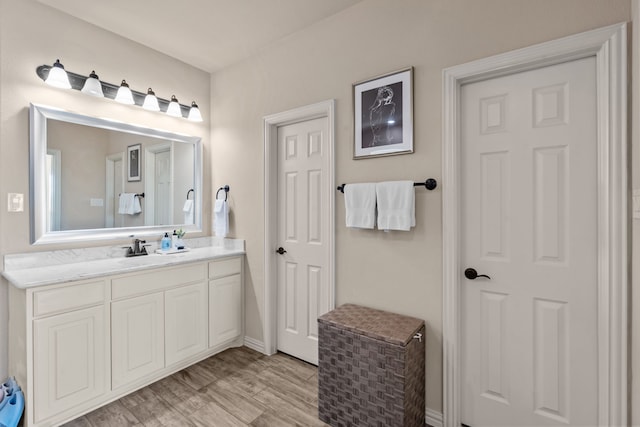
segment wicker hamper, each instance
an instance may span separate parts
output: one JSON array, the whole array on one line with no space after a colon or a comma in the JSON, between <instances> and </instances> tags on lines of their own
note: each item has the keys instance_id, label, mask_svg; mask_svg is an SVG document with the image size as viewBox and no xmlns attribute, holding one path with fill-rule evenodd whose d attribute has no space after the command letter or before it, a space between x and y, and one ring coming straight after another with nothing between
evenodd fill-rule
<instances>
[{"instance_id":1,"label":"wicker hamper","mask_svg":"<svg viewBox=\"0 0 640 427\"><path fill-rule=\"evenodd\" d=\"M319 362L318 366L319 388L319 418L332 426L425 426L425 364L424 321L410 317L351 304L345 304L319 318Z\"/></svg>"}]
</instances>

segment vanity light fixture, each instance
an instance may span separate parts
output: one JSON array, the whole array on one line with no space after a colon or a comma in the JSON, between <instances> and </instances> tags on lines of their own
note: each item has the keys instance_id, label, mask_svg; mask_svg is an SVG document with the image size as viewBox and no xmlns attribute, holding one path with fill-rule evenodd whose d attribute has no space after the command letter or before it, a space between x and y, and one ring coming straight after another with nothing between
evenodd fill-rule
<instances>
[{"instance_id":1,"label":"vanity light fixture","mask_svg":"<svg viewBox=\"0 0 640 427\"><path fill-rule=\"evenodd\" d=\"M196 122L202 122L203 120L202 116L198 107L198 106L195 101L193 101L188 115L188 120Z\"/></svg>"},{"instance_id":2,"label":"vanity light fixture","mask_svg":"<svg viewBox=\"0 0 640 427\"><path fill-rule=\"evenodd\" d=\"M165 112L171 116L187 118L191 121L202 121L202 117L195 101L189 106L180 104L174 94L170 100L157 97L151 88L145 93L130 89L125 80L119 85L114 84L99 80L94 70L88 77L65 70L61 62L57 59L54 65L41 65L36 68L37 75L48 84L62 88L71 88L96 97L101 96L131 105L137 105L151 111Z\"/></svg>"},{"instance_id":3,"label":"vanity light fixture","mask_svg":"<svg viewBox=\"0 0 640 427\"><path fill-rule=\"evenodd\" d=\"M67 73L64 69L64 66L60 62L58 58L51 68L50 67L49 73L45 81L48 84L52 86L65 89L69 89L72 87L69 81Z\"/></svg>"},{"instance_id":4,"label":"vanity light fixture","mask_svg":"<svg viewBox=\"0 0 640 427\"><path fill-rule=\"evenodd\" d=\"M85 82L83 88L82 86L81 92L92 96L99 97L104 97L104 95L100 81L98 76L95 72L95 70L93 70L88 77Z\"/></svg>"},{"instance_id":5,"label":"vanity light fixture","mask_svg":"<svg viewBox=\"0 0 640 427\"><path fill-rule=\"evenodd\" d=\"M152 88L148 88L147 94L145 97L144 102L142 106L145 109L151 111L160 111L160 106L159 108L158 100Z\"/></svg>"},{"instance_id":6,"label":"vanity light fixture","mask_svg":"<svg viewBox=\"0 0 640 427\"><path fill-rule=\"evenodd\" d=\"M169 104L167 109L166 114L173 117L182 117L181 109L178 101L174 94L173 96L172 94L171 100Z\"/></svg>"},{"instance_id":7,"label":"vanity light fixture","mask_svg":"<svg viewBox=\"0 0 640 427\"><path fill-rule=\"evenodd\" d=\"M115 101L125 104L130 105L134 105L135 103L132 92L129 87L125 80L123 79L115 97Z\"/></svg>"}]
</instances>

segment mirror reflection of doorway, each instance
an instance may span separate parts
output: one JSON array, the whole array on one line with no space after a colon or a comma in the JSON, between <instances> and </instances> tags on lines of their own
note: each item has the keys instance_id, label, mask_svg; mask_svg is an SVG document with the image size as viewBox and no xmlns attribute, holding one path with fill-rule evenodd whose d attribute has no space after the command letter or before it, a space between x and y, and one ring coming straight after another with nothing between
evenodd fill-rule
<instances>
[{"instance_id":1,"label":"mirror reflection of doorway","mask_svg":"<svg viewBox=\"0 0 640 427\"><path fill-rule=\"evenodd\" d=\"M173 224L171 212L171 174L170 149L161 152L155 153L155 180L154 184L155 188L155 225L162 225Z\"/></svg>"},{"instance_id":2,"label":"mirror reflection of doorway","mask_svg":"<svg viewBox=\"0 0 640 427\"><path fill-rule=\"evenodd\" d=\"M145 195L145 204L151 208L143 210L145 217L145 225L167 225L174 224L173 219L173 192L172 188L173 182L173 152L171 143L165 144L157 144L145 147L143 160L146 166L143 168Z\"/></svg>"},{"instance_id":3,"label":"mirror reflection of doorway","mask_svg":"<svg viewBox=\"0 0 640 427\"><path fill-rule=\"evenodd\" d=\"M117 154L108 155L106 159L106 196L105 219L105 227L109 228L114 227L120 227L124 226L123 222L124 218L118 214L119 202L119 196L124 190L124 181L125 177L124 162L124 153L115 153Z\"/></svg>"},{"instance_id":4,"label":"mirror reflection of doorway","mask_svg":"<svg viewBox=\"0 0 640 427\"><path fill-rule=\"evenodd\" d=\"M60 231L61 183L61 150L55 149L47 149L46 162L47 192L46 197L47 211L49 214L46 218L46 230L51 231Z\"/></svg>"}]
</instances>

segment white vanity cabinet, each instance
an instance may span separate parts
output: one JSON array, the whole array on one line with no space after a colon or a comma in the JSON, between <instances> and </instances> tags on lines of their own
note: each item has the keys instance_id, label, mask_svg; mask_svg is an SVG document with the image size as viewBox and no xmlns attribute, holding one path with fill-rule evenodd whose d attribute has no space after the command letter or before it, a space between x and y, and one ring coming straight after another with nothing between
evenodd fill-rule
<instances>
[{"instance_id":1,"label":"white vanity cabinet","mask_svg":"<svg viewBox=\"0 0 640 427\"><path fill-rule=\"evenodd\" d=\"M107 320L105 308L105 281L99 281L52 289L33 293L33 344L34 400L39 403L35 407L34 420L39 421L105 394L108 386L108 369L107 360L108 338Z\"/></svg>"},{"instance_id":2,"label":"white vanity cabinet","mask_svg":"<svg viewBox=\"0 0 640 427\"><path fill-rule=\"evenodd\" d=\"M112 385L114 389L131 384L147 376L202 352L207 349L207 290L205 285L207 264L197 263L183 266L161 269L150 272L140 273L114 278L112 284L111 322L112 346L111 355L113 371Z\"/></svg>"},{"instance_id":3,"label":"white vanity cabinet","mask_svg":"<svg viewBox=\"0 0 640 427\"><path fill-rule=\"evenodd\" d=\"M209 347L213 347L236 337L242 333L243 327L243 316L242 258L232 258L225 260L209 262Z\"/></svg>"},{"instance_id":4,"label":"white vanity cabinet","mask_svg":"<svg viewBox=\"0 0 640 427\"><path fill-rule=\"evenodd\" d=\"M154 293L149 295L145 295L111 303L112 321L111 331L112 345L111 352L112 374L112 387L115 389L156 372L164 368L164 304L163 293Z\"/></svg>"},{"instance_id":5,"label":"white vanity cabinet","mask_svg":"<svg viewBox=\"0 0 640 427\"><path fill-rule=\"evenodd\" d=\"M25 427L57 426L225 349L243 344L243 282L242 275L243 255L155 268L123 274L112 274L97 279L26 288L10 287L10 373L15 376L25 392Z\"/></svg>"}]
</instances>

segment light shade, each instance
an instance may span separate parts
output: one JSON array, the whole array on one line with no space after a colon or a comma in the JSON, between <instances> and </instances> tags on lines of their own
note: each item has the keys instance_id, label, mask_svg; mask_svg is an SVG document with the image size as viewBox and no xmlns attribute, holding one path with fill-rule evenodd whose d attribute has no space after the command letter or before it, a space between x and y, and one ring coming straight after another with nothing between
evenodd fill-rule
<instances>
[{"instance_id":1,"label":"light shade","mask_svg":"<svg viewBox=\"0 0 640 427\"><path fill-rule=\"evenodd\" d=\"M115 101L125 104L131 105L135 104L132 93L128 85L124 79L121 84L118 90L115 99Z\"/></svg>"},{"instance_id":2,"label":"light shade","mask_svg":"<svg viewBox=\"0 0 640 427\"><path fill-rule=\"evenodd\" d=\"M59 88L70 89L71 87L66 70L65 72L64 67L60 62L58 58L50 70L47 78L45 82L50 85Z\"/></svg>"},{"instance_id":3,"label":"light shade","mask_svg":"<svg viewBox=\"0 0 640 427\"><path fill-rule=\"evenodd\" d=\"M148 91L146 96L145 97L144 102L142 106L145 109L151 111L160 111L160 109L157 98L155 95L154 91L150 88L148 88Z\"/></svg>"},{"instance_id":4,"label":"light shade","mask_svg":"<svg viewBox=\"0 0 640 427\"><path fill-rule=\"evenodd\" d=\"M104 97L103 88L102 90L102 85L99 80L98 75L93 70L87 79L83 87L80 91L86 94L97 97Z\"/></svg>"},{"instance_id":5,"label":"light shade","mask_svg":"<svg viewBox=\"0 0 640 427\"><path fill-rule=\"evenodd\" d=\"M168 106L166 113L167 115L175 117L182 117L182 115L181 108L177 99L174 94L173 96L172 94L171 100Z\"/></svg>"},{"instance_id":6,"label":"light shade","mask_svg":"<svg viewBox=\"0 0 640 427\"><path fill-rule=\"evenodd\" d=\"M188 115L188 120L196 122L202 122L203 120L202 116L198 107L198 106L195 101L193 101Z\"/></svg>"}]
</instances>

